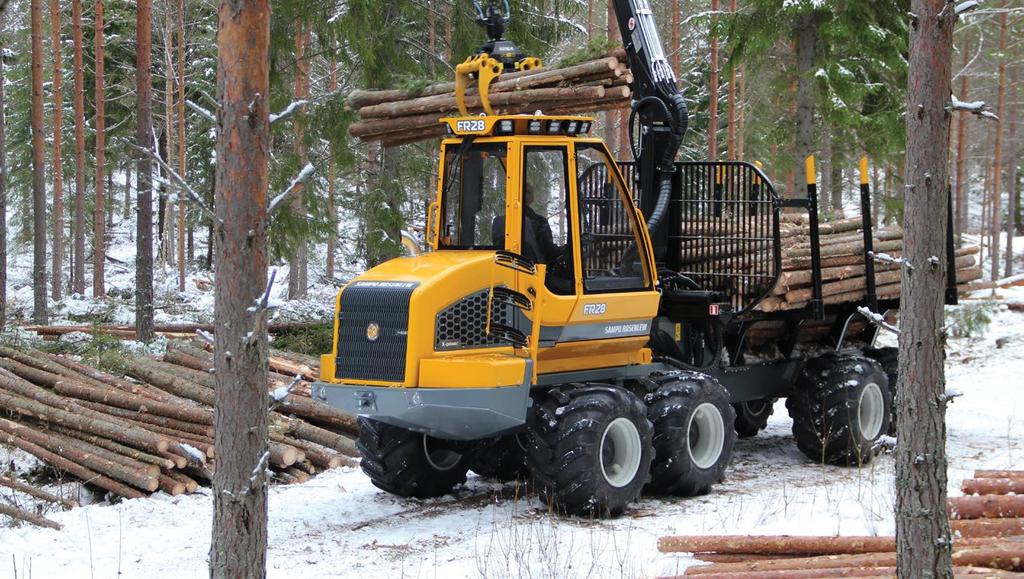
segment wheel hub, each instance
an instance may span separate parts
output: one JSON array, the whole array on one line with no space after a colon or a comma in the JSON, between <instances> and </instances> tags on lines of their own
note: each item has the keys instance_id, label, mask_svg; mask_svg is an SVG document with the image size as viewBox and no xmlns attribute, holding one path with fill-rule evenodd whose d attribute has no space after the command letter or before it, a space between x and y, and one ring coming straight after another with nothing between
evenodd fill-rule
<instances>
[{"instance_id":1,"label":"wheel hub","mask_svg":"<svg viewBox=\"0 0 1024 579\"><path fill-rule=\"evenodd\" d=\"M698 468L707 469L715 465L721 454L724 446L725 436L724 421L720 412L716 406L708 401L699 405L694 411L689 420L687 442L688 450L694 463Z\"/></svg>"},{"instance_id":2,"label":"wheel hub","mask_svg":"<svg viewBox=\"0 0 1024 579\"><path fill-rule=\"evenodd\" d=\"M456 467L463 456L450 448L446 448L435 439L423 434L423 448L424 454L429 465L436 470L442 472L450 470Z\"/></svg>"},{"instance_id":3,"label":"wheel hub","mask_svg":"<svg viewBox=\"0 0 1024 579\"><path fill-rule=\"evenodd\" d=\"M641 439L637 428L628 418L620 417L608 424L602 436L599 455L600 455L602 473L608 483L615 487L624 487L635 479L642 457Z\"/></svg>"},{"instance_id":4,"label":"wheel hub","mask_svg":"<svg viewBox=\"0 0 1024 579\"><path fill-rule=\"evenodd\" d=\"M858 418L861 434L866 440L874 441L881 432L884 415L884 399L880 387L874 382L866 384L860 393L858 407Z\"/></svg>"}]
</instances>

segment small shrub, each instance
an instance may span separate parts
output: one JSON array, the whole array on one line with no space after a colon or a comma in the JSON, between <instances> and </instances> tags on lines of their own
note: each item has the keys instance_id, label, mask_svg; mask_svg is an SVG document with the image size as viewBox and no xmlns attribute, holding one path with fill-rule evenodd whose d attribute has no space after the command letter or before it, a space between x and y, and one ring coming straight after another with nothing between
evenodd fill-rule
<instances>
[{"instance_id":1,"label":"small shrub","mask_svg":"<svg viewBox=\"0 0 1024 579\"><path fill-rule=\"evenodd\" d=\"M946 311L947 324L951 329L952 336L958 338L968 338L983 335L992 321L992 315L998 311L1000 305L993 301L983 301L975 303L966 303L959 307Z\"/></svg>"}]
</instances>

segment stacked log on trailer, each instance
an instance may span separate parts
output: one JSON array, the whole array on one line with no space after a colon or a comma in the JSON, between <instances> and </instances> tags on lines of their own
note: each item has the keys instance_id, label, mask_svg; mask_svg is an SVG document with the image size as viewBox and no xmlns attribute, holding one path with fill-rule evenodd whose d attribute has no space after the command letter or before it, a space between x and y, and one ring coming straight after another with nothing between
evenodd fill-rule
<instances>
[{"instance_id":1,"label":"stacked log on trailer","mask_svg":"<svg viewBox=\"0 0 1024 579\"><path fill-rule=\"evenodd\" d=\"M871 536L851 537L815 536L662 536L657 545L663 553L692 553L695 559L711 564L689 567L684 576L698 576L704 579L744 579L782 577L894 576L896 572L895 538ZM1024 488L1024 471L980 471L975 471L975 478L963 481L961 488L965 496L948 499L953 536L953 562L955 575L1011 576L1024 570L1024 496L1014 494Z\"/></svg>"},{"instance_id":2,"label":"stacked log on trailer","mask_svg":"<svg viewBox=\"0 0 1024 579\"><path fill-rule=\"evenodd\" d=\"M124 498L138 498L159 490L175 495L195 491L200 485L208 485L216 468L213 428L214 382L211 353L193 344L178 342L171 344L162 360L139 356L124 360L124 375L107 373L71 358L30 349L23 350L0 346L0 442L27 452L53 468L73 476L91 486ZM305 358L272 354L267 387L271 409L269 419L271 431L268 467L276 479L285 482L302 482L325 469L356 464L357 453L353 439L358 432L355 417L309 398L310 384L318 371Z\"/></svg>"},{"instance_id":3,"label":"stacked log on trailer","mask_svg":"<svg viewBox=\"0 0 1024 579\"><path fill-rule=\"evenodd\" d=\"M57 325L49 326L31 325L22 327L25 331L34 332L47 341L55 341L65 334L76 333L103 334L127 340L134 340L138 338L134 325ZM157 335L172 339L188 340L195 336L197 331L213 332L213 325L201 323L170 323L168 324L156 324L154 328ZM308 322L282 322L272 323L267 326L270 334L309 329L328 323L330 320L321 322L316 321Z\"/></svg>"},{"instance_id":4,"label":"stacked log on trailer","mask_svg":"<svg viewBox=\"0 0 1024 579\"><path fill-rule=\"evenodd\" d=\"M822 296L825 305L860 302L866 298L867 284L864 241L860 217L820 223L819 230ZM806 214L782 214L780 228L782 263L778 280L767 297L755 306L756 311L769 312L792 310L807 307L813 297L810 234ZM881 300L898 298L900 293L903 243L902 231L898 228L875 231L873 241L876 296ZM976 246L957 249L954 256L958 289L962 294L970 290L968 283L981 278L982 272L976 259L980 249ZM720 261L723 268L730 268L729 256L716 256L711 259Z\"/></svg>"},{"instance_id":5,"label":"stacked log on trailer","mask_svg":"<svg viewBox=\"0 0 1024 579\"><path fill-rule=\"evenodd\" d=\"M504 74L489 87L489 101L496 114L532 114L540 109L546 114L583 114L629 106L631 92L628 86L633 80L626 63L625 50L619 49L606 56L563 67L547 67ZM358 112L360 120L349 127L350 135L366 141L379 141L388 146L436 138L444 135L445 127L438 122L440 118L459 115L454 92L456 87L452 81L428 86L415 90L353 91L347 101L347 107ZM466 105L472 115L483 112L481 100L475 89L467 90Z\"/></svg>"}]
</instances>

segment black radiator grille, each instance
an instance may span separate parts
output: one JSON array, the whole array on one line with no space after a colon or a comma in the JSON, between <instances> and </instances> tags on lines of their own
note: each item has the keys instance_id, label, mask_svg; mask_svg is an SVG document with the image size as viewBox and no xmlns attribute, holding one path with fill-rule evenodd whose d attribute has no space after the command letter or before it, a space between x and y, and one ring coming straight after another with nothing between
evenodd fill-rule
<instances>
[{"instance_id":1,"label":"black radiator grille","mask_svg":"<svg viewBox=\"0 0 1024 579\"><path fill-rule=\"evenodd\" d=\"M460 299L437 314L435 336L435 350L451 350L509 345L509 343L486 334L488 290L482 290ZM512 306L506 304L492 303L492 323L513 326L513 317Z\"/></svg>"},{"instance_id":2,"label":"black radiator grille","mask_svg":"<svg viewBox=\"0 0 1024 579\"><path fill-rule=\"evenodd\" d=\"M338 328L338 354L336 362L336 379L373 380L399 382L404 380L408 337L409 303L412 294L418 284L413 282L376 282L367 281L350 284L342 293ZM376 333L376 340L370 339Z\"/></svg>"}]
</instances>

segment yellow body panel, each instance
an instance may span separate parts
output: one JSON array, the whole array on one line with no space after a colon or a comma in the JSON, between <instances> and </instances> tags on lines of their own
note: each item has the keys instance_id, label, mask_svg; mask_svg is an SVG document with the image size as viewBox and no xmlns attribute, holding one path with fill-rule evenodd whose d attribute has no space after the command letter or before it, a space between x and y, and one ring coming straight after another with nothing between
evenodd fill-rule
<instances>
[{"instance_id":1,"label":"yellow body panel","mask_svg":"<svg viewBox=\"0 0 1024 579\"><path fill-rule=\"evenodd\" d=\"M523 146L565 147L567 154L571 243L575 282L575 295L554 295L545 285L546 265L537 263L536 272L531 274L495 263L495 251L440 249L440 203L432 203L428 218L428 253L393 259L359 276L357 281L384 281L415 282L419 284L411 296L404 381L400 382L345 380L345 384L435 388L501 387L522 384L527 358L533 358L533 382L540 374L643 364L651 362L647 335L615 336L620 329L650 328L651 321L657 314L660 296L655 288L656 274L651 266L653 254L642 215L635 209L646 273L650 283L648 290L591 294L584 292L581 264L579 212L574 143L603 144L600 139L559 135L518 134L498 136L475 136L474 143L506 143L508 148L505 170L507 178L505 215L506 223L522 222ZM531 298L533 308L521 313L530 323L527 348L504 346L435 352L435 325L438 313L470 294L502 285ZM484 122L470 126L455 119L445 119L453 133L489 134L501 118L514 118L517 125L535 117L519 116L511 117L476 117ZM340 384L335 377L335 358L344 345L337 343L339 316L335 317L333 352L321 358L321 381ZM518 227L506 227L504 250L518 254L523 251ZM445 177L445 162L441 163L437 185L440 198ZM443 140L444 147L459 145L461 137ZM615 169L611 175L625 191L621 174ZM342 288L336 299L335 310L340 311ZM556 341L543 336L561 336Z\"/></svg>"}]
</instances>

